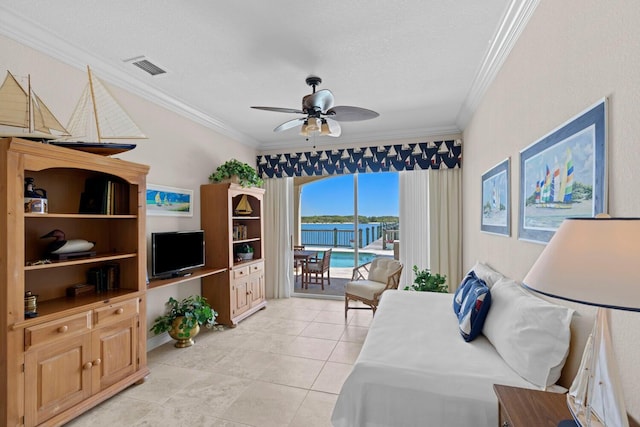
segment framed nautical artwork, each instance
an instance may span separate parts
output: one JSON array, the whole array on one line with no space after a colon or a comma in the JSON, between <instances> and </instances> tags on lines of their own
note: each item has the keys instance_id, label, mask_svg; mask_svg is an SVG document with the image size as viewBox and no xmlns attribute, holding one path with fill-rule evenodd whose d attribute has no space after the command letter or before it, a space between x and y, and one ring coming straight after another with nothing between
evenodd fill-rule
<instances>
[{"instance_id":1,"label":"framed nautical artwork","mask_svg":"<svg viewBox=\"0 0 640 427\"><path fill-rule=\"evenodd\" d=\"M147 184L146 195L146 209L147 215L156 216L180 216L193 217L193 190L183 189L152 184Z\"/></svg>"},{"instance_id":2,"label":"framed nautical artwork","mask_svg":"<svg viewBox=\"0 0 640 427\"><path fill-rule=\"evenodd\" d=\"M518 239L544 243L549 241L564 219L571 217L592 217L607 210L606 155L606 99L603 99L520 152L520 189Z\"/></svg>"},{"instance_id":3,"label":"framed nautical artwork","mask_svg":"<svg viewBox=\"0 0 640 427\"><path fill-rule=\"evenodd\" d=\"M481 192L482 196L481 217L481 231L496 234L510 236L511 211L510 194L510 157L503 161L482 175L482 187Z\"/></svg>"}]
</instances>

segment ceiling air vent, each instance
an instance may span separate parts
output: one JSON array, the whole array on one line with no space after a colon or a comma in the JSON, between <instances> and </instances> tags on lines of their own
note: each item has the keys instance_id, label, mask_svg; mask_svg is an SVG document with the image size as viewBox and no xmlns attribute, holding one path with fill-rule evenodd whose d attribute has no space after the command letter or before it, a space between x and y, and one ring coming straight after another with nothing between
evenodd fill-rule
<instances>
[{"instance_id":1,"label":"ceiling air vent","mask_svg":"<svg viewBox=\"0 0 640 427\"><path fill-rule=\"evenodd\" d=\"M153 76L166 73L166 71L156 65L147 59L143 56L138 57L132 58L123 61L128 62L147 72L148 73Z\"/></svg>"}]
</instances>

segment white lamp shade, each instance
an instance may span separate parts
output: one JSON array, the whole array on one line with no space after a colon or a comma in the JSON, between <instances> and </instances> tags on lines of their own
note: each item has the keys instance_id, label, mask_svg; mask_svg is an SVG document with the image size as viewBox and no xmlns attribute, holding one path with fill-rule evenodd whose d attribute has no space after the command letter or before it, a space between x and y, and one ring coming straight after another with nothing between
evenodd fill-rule
<instances>
[{"instance_id":1,"label":"white lamp shade","mask_svg":"<svg viewBox=\"0 0 640 427\"><path fill-rule=\"evenodd\" d=\"M524 285L532 290L550 296L586 304L626 310L640 311L640 218L576 218L564 220L523 281Z\"/></svg>"}]
</instances>

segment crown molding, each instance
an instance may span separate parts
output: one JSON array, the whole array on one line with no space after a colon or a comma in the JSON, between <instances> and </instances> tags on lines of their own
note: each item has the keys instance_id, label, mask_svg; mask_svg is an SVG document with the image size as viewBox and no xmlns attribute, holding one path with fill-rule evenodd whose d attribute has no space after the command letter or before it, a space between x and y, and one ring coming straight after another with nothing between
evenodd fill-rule
<instances>
[{"instance_id":1,"label":"crown molding","mask_svg":"<svg viewBox=\"0 0 640 427\"><path fill-rule=\"evenodd\" d=\"M461 130L465 129L484 95L499 71L536 8L540 0L512 0L493 39L482 63L475 77L468 94L456 119L456 123Z\"/></svg>"},{"instance_id":2,"label":"crown molding","mask_svg":"<svg viewBox=\"0 0 640 427\"><path fill-rule=\"evenodd\" d=\"M17 14L6 6L0 5L0 34L81 70L85 70L87 63L105 81L120 87L153 103L169 110L248 146L256 148L260 145L258 141L226 125L222 121L199 110L178 99L148 85L109 63L105 62L89 52L69 42L58 37L22 15Z\"/></svg>"}]
</instances>

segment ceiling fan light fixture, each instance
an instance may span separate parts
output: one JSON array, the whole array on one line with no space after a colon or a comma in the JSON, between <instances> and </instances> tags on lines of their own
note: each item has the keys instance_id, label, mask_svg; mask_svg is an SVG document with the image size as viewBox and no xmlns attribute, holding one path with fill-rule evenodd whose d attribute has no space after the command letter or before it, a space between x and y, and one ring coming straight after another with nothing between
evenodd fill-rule
<instances>
[{"instance_id":1,"label":"ceiling fan light fixture","mask_svg":"<svg viewBox=\"0 0 640 427\"><path fill-rule=\"evenodd\" d=\"M313 117L308 119L307 123L307 131L311 132L316 131L320 131L320 119Z\"/></svg>"},{"instance_id":2,"label":"ceiling fan light fixture","mask_svg":"<svg viewBox=\"0 0 640 427\"><path fill-rule=\"evenodd\" d=\"M330 135L331 133L331 131L327 122L326 119L322 119L322 121L320 131L320 135Z\"/></svg>"},{"instance_id":3,"label":"ceiling fan light fixture","mask_svg":"<svg viewBox=\"0 0 640 427\"><path fill-rule=\"evenodd\" d=\"M305 137L309 135L309 127L308 122L306 119L301 127L300 131L300 135L305 136Z\"/></svg>"}]
</instances>

